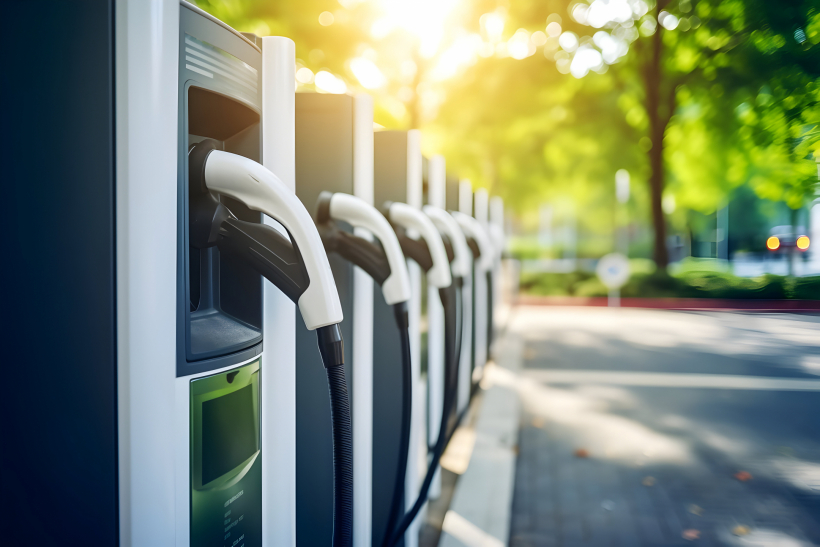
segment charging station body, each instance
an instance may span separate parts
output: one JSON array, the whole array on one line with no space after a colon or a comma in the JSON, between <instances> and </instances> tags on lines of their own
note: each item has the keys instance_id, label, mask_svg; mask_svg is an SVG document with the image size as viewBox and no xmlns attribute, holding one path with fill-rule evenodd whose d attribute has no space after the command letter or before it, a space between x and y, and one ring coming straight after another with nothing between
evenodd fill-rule
<instances>
[{"instance_id":1,"label":"charging station body","mask_svg":"<svg viewBox=\"0 0 820 547\"><path fill-rule=\"evenodd\" d=\"M12 437L22 446L41 446L37 451L2 451L2 468L16 470L7 486L16 492L15 509L6 515L17 523L3 535L9 544L84 544L165 547L193 545L286 545L291 543L295 487L287 478L294 475L295 398L287 394L295 364L295 336L266 336L283 311L294 319L294 305L276 299L257 273L221 257L215 248L194 248L188 243L188 146L206 138L218 140L222 149L261 162L292 187L294 47L289 39L246 37L189 3L178 0L91 0L79 3L15 3L2 43L11 51L28 41L38 64L23 56L12 59L10 84L1 91L12 108L2 157L10 180L26 180L35 165L42 184L20 184L16 200L37 205L38 221L12 223L11 261L30 267L12 270L10 306L20 311L21 330L6 347L35 347L32 337L49 331L49 343L60 348L59 359L46 352L24 358L39 372L37 410L21 413L16 391L3 399L17 415ZM59 143L43 162L43 148L30 145L44 129ZM262 216L235 202L223 200L239 219L260 223ZM36 20L49 39L30 41L30 28L17 22ZM262 352L263 336L276 350L275 362ZM37 485L17 483L17 476L36 478ZM276 420L263 418L276 409Z\"/></svg>"},{"instance_id":2,"label":"charging station body","mask_svg":"<svg viewBox=\"0 0 820 547\"><path fill-rule=\"evenodd\" d=\"M308 210L314 214L320 193L324 191L351 194L373 205L373 121L372 98L363 96L299 93L296 97L295 155L296 159L296 194ZM333 481L330 409L326 393L327 381L323 365L316 347L316 337L298 318L296 333L296 543L301 546L329 545L333 534ZM369 276L338 255L330 254L329 259L345 319L340 325L344 341L345 371L351 403L354 455L354 545L370 547L370 457L372 440L370 428L365 426L372 418L372 308L374 284ZM353 229L345 223L339 223L352 233Z\"/></svg>"},{"instance_id":3,"label":"charging station body","mask_svg":"<svg viewBox=\"0 0 820 547\"><path fill-rule=\"evenodd\" d=\"M373 404L372 537L378 543L386 532L400 446L402 399L396 395L402 391L402 372L398 365L401 361L400 337L395 325L392 306L386 303L379 287L375 287L373 305ZM405 131L379 131L374 134L374 202L378 208L386 202L403 202L420 209L423 197L423 167L421 151L421 137L418 130ZM401 513L414 502L420 487L420 458L426 457L426 443L421 435L422 423L426 416L426 402L422 396L425 390L421 383L421 334L419 329L422 309L422 270L413 260L407 260L411 283L411 299L407 302L410 333L412 393L412 409L409 452L405 484L405 498ZM422 518L417 518L398 545L414 547L418 544L418 523Z\"/></svg>"},{"instance_id":4,"label":"charging station body","mask_svg":"<svg viewBox=\"0 0 820 547\"><path fill-rule=\"evenodd\" d=\"M262 545L261 378L263 278L249 266L224 255L215 247L197 248L190 242L189 219L193 195L189 186L188 151L196 143L208 138L217 141L221 149L261 163L261 49L242 35L197 10L184 5L180 8L179 31L179 80L177 282L177 462L181 471L177 476L177 533L184 544L220 546L238 541L248 547ZM259 223L263 217L239 202L224 197L220 199L239 220ZM188 542L183 541L188 528Z\"/></svg>"}]
</instances>

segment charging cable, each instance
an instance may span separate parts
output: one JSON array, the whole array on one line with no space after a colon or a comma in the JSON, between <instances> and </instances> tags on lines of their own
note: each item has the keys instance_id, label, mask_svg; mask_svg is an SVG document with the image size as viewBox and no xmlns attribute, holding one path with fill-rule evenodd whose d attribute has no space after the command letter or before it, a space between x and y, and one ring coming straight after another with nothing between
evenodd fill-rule
<instances>
[{"instance_id":1,"label":"charging cable","mask_svg":"<svg viewBox=\"0 0 820 547\"><path fill-rule=\"evenodd\" d=\"M402 381L401 418L398 459L394 481L393 495L388 513L388 532L392 529L400 513L404 499L412 413L412 374L407 303L411 295L409 276L405 259L401 246L390 224L381 213L362 199L343 193L322 192L317 203L317 222L327 253L335 252L355 265L360 267L380 285L386 303L392 306L400 336ZM381 244L381 248L367 240L342 230L335 221L346 222L355 227L362 228L374 235Z\"/></svg>"}]
</instances>

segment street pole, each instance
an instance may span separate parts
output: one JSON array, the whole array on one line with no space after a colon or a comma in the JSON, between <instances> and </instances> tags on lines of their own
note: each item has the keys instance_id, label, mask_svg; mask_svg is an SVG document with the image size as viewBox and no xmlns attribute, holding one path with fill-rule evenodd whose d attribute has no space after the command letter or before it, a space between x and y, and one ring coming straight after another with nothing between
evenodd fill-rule
<instances>
[{"instance_id":1,"label":"street pole","mask_svg":"<svg viewBox=\"0 0 820 547\"><path fill-rule=\"evenodd\" d=\"M620 169L615 173L616 193L616 217L615 221L616 239L616 252L619 252L625 256L628 256L628 217L627 205L630 195L630 177L629 172L624 169Z\"/></svg>"}]
</instances>

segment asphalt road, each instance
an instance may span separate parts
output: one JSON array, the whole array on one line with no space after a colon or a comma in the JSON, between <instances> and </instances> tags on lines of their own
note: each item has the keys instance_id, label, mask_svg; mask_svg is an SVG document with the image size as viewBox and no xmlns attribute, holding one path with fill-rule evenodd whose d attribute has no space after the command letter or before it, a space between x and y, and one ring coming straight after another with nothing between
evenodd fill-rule
<instances>
[{"instance_id":1,"label":"asphalt road","mask_svg":"<svg viewBox=\"0 0 820 547\"><path fill-rule=\"evenodd\" d=\"M522 408L509 544L515 546L572 546L751 545L788 547L820 544L820 317L788 314L767 315L714 312L682 312L628 309L522 307L516 311L508 329L524 340L520 392Z\"/></svg>"}]
</instances>

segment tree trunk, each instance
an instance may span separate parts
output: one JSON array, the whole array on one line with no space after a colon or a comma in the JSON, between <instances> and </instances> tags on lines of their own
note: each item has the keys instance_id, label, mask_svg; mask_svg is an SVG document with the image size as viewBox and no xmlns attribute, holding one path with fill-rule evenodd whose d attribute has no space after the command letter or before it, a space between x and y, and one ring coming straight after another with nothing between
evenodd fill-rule
<instances>
[{"instance_id":1,"label":"tree trunk","mask_svg":"<svg viewBox=\"0 0 820 547\"><path fill-rule=\"evenodd\" d=\"M650 176L649 181L652 218L655 236L654 241L654 259L659 269L666 269L668 262L668 252L666 242L666 226L664 213L662 207L662 201L664 186L664 166L663 157L664 145L663 138L672 113L673 104L663 105L668 107L668 112L661 112L661 89L663 81L662 66L662 26L658 23L656 31L650 38L651 44L651 50L644 74L647 112L649 120L649 137L652 145L648 151L648 156L650 167ZM660 11L658 6L655 14L656 18ZM673 92L670 97L670 103L674 96Z\"/></svg>"}]
</instances>

